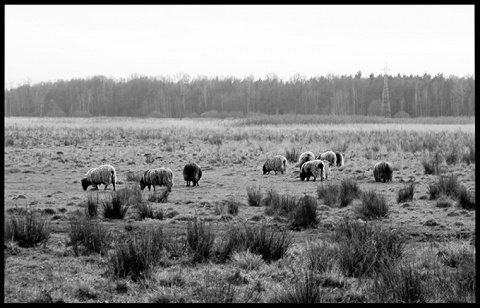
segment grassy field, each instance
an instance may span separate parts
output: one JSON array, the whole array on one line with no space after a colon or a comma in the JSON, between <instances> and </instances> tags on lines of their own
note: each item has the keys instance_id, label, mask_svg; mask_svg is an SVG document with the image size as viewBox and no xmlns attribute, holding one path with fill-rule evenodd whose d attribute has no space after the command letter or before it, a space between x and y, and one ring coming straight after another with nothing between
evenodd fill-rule
<instances>
[{"instance_id":1,"label":"grassy field","mask_svg":"<svg viewBox=\"0 0 480 308\"><path fill-rule=\"evenodd\" d=\"M339 119L320 122L309 117L271 116L260 119L214 119L46 118L5 118L4 264L5 274L5 302L405 302L475 302L475 119L408 120L391 122ZM311 151L317 155L328 150L341 151L345 158L345 166L332 168L327 181L301 181L296 161L302 152ZM117 189L83 190L80 181L89 169L107 163L113 165L117 173ZM157 191L139 190L138 179L146 169L166 167L173 171L174 186L169 194L157 186ZM286 156L289 162L286 173L263 175L262 166L266 159L278 154ZM182 175L183 166L191 161L198 163L204 172L198 187L187 187ZM380 160L388 160L394 167L392 182L382 183L374 181L373 165ZM155 159L147 163L145 154Z\"/></svg>"}]
</instances>

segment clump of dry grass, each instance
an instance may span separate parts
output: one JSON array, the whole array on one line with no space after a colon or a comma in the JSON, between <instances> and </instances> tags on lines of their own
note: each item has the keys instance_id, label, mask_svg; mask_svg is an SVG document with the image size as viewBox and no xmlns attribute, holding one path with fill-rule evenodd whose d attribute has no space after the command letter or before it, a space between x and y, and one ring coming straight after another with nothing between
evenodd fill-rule
<instances>
[{"instance_id":1,"label":"clump of dry grass","mask_svg":"<svg viewBox=\"0 0 480 308\"><path fill-rule=\"evenodd\" d=\"M70 228L68 233L69 239L67 246L72 246L74 252L77 257L81 254L98 253L105 254L112 240L109 232L107 228L99 224L98 221L88 220L83 219L83 220L70 221Z\"/></svg>"},{"instance_id":2,"label":"clump of dry grass","mask_svg":"<svg viewBox=\"0 0 480 308\"><path fill-rule=\"evenodd\" d=\"M248 205L257 207L261 205L263 195L262 197L262 193L261 188L259 185L258 187L252 186L246 186L247 194Z\"/></svg>"},{"instance_id":3,"label":"clump of dry grass","mask_svg":"<svg viewBox=\"0 0 480 308\"><path fill-rule=\"evenodd\" d=\"M32 247L41 244L46 245L47 241L49 240L51 231L50 224L47 220L38 217L35 212L27 209L21 216L11 216L5 221L4 234L4 240L13 240L21 247Z\"/></svg>"},{"instance_id":4,"label":"clump of dry grass","mask_svg":"<svg viewBox=\"0 0 480 308\"><path fill-rule=\"evenodd\" d=\"M411 201L413 200L415 184L413 183L409 183L411 184L405 184L403 188L398 191L397 200L398 203L401 203L407 201Z\"/></svg>"},{"instance_id":5,"label":"clump of dry grass","mask_svg":"<svg viewBox=\"0 0 480 308\"><path fill-rule=\"evenodd\" d=\"M367 219L380 219L388 216L389 212L389 207L387 203L384 195L378 194L374 190L370 190L362 193L361 196L362 204L356 209L358 213L362 216Z\"/></svg>"}]
</instances>

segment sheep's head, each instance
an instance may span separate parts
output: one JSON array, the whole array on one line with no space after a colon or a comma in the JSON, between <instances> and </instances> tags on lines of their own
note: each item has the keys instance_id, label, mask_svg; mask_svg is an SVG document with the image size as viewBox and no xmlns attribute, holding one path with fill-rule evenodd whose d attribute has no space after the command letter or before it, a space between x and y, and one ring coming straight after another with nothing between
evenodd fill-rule
<instances>
[{"instance_id":1,"label":"sheep's head","mask_svg":"<svg viewBox=\"0 0 480 308\"><path fill-rule=\"evenodd\" d=\"M92 185L91 181L89 181L91 180L87 178L83 178L81 181L81 184L83 188L83 190L87 190L88 186Z\"/></svg>"},{"instance_id":2,"label":"sheep's head","mask_svg":"<svg viewBox=\"0 0 480 308\"><path fill-rule=\"evenodd\" d=\"M267 173L267 169L265 163L263 166L263 174L265 175Z\"/></svg>"},{"instance_id":3,"label":"sheep's head","mask_svg":"<svg viewBox=\"0 0 480 308\"><path fill-rule=\"evenodd\" d=\"M145 180L143 176L140 180L140 189L143 190L144 190L144 189L147 185Z\"/></svg>"}]
</instances>

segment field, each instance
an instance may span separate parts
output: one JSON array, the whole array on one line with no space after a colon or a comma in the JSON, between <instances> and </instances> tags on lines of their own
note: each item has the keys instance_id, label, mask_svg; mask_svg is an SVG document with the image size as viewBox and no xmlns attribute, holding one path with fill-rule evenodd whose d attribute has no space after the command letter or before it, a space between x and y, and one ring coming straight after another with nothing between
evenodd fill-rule
<instances>
[{"instance_id":1,"label":"field","mask_svg":"<svg viewBox=\"0 0 480 308\"><path fill-rule=\"evenodd\" d=\"M4 185L4 237L5 302L377 302L475 302L475 124L378 123L300 124L302 120L284 125L237 119L138 119L116 118L61 119L47 118L5 118ZM113 165L117 173L117 192L124 192L123 206L130 205L123 219L104 219L103 208L114 197L111 185L105 190L82 189L80 181L89 169L106 163ZM330 149L344 153L345 166L332 167L328 181L301 181L295 162L301 152L311 151L316 155ZM174 186L163 202L152 202L164 189L138 191L138 179L146 169L166 167L173 171ZM7 237L16 222L29 217L46 226L46 241L29 247ZM109 239L102 250L90 251L85 243L74 245L74 227L87 229L86 225L96 226L97 240ZM262 167L266 159L279 153L290 160L285 174L262 174ZM204 172L198 187L187 187L182 175L183 166L190 161L198 163ZM391 162L394 170L391 183L374 182L373 165L382 159ZM347 180L360 191L344 203L334 188ZM127 263L147 259L145 268L126 271ZM399 201L399 190L413 187L413 196L407 196ZM239 238L239 234L252 235L255 245ZM369 203L365 195L372 193L377 201ZM151 212L142 219L141 209ZM147 162L145 154L151 154L153 161ZM136 257L127 245L141 254ZM91 216L87 213L95 209L97 213ZM155 245L162 247L155 253Z\"/></svg>"}]
</instances>

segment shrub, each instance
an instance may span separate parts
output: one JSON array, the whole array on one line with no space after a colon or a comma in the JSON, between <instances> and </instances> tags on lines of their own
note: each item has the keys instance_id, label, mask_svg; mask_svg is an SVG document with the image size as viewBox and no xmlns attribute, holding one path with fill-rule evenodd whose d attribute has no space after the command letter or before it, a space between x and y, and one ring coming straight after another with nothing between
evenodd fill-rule
<instances>
[{"instance_id":1,"label":"shrub","mask_svg":"<svg viewBox=\"0 0 480 308\"><path fill-rule=\"evenodd\" d=\"M79 220L70 222L70 228L68 233L69 239L67 247L71 245L76 256L79 256L81 251L83 254L96 253L104 254L108 248L111 242L111 237L106 227L103 227L97 222L90 220Z\"/></svg>"},{"instance_id":2,"label":"shrub","mask_svg":"<svg viewBox=\"0 0 480 308\"><path fill-rule=\"evenodd\" d=\"M431 199L435 199L441 194L442 194L456 198L457 196L457 192L460 187L456 177L453 173L448 176L441 175L436 183L430 184L429 185L428 191Z\"/></svg>"},{"instance_id":3,"label":"shrub","mask_svg":"<svg viewBox=\"0 0 480 308\"><path fill-rule=\"evenodd\" d=\"M288 162L293 163L299 162L298 161L299 157L301 153L300 152L297 147L290 147L292 148L288 149L285 150L286 154L285 156Z\"/></svg>"},{"instance_id":4,"label":"shrub","mask_svg":"<svg viewBox=\"0 0 480 308\"><path fill-rule=\"evenodd\" d=\"M262 258L262 256L258 254L253 254L248 250L246 251L234 252L231 257L233 263L243 269L248 270L246 271L256 270L260 269L265 263L265 262Z\"/></svg>"},{"instance_id":5,"label":"shrub","mask_svg":"<svg viewBox=\"0 0 480 308\"><path fill-rule=\"evenodd\" d=\"M210 226L206 226L204 222L199 220L195 217L193 223L189 221L187 227L187 243L190 250L193 254L192 259L193 262L202 262L207 260L211 257L213 252L212 248L214 243L215 237L215 233Z\"/></svg>"},{"instance_id":6,"label":"shrub","mask_svg":"<svg viewBox=\"0 0 480 308\"><path fill-rule=\"evenodd\" d=\"M288 283L284 283L280 294L275 294L272 301L276 303L319 303L324 302L322 299L323 295L322 288L320 287L322 280L313 271L303 270L301 277L296 276L293 281Z\"/></svg>"},{"instance_id":7,"label":"shrub","mask_svg":"<svg viewBox=\"0 0 480 308\"><path fill-rule=\"evenodd\" d=\"M50 227L50 223L44 219L38 218L36 214L31 210L27 210L22 216L18 217L12 216L7 220L5 221L4 234L4 240L12 240L16 242L19 247L32 247L39 244L45 245L50 237L51 228Z\"/></svg>"},{"instance_id":8,"label":"shrub","mask_svg":"<svg viewBox=\"0 0 480 308\"><path fill-rule=\"evenodd\" d=\"M330 207L338 203L339 199L340 190L340 186L337 184L329 183L327 184L321 184L317 186L317 194L320 199L323 199L325 204ZM346 202L345 199L344 202Z\"/></svg>"},{"instance_id":9,"label":"shrub","mask_svg":"<svg viewBox=\"0 0 480 308\"><path fill-rule=\"evenodd\" d=\"M318 224L318 220L316 214L317 201L312 197L307 195L301 198L300 198L294 210L289 213L290 228L293 229L306 228L311 226L314 227Z\"/></svg>"},{"instance_id":10,"label":"shrub","mask_svg":"<svg viewBox=\"0 0 480 308\"><path fill-rule=\"evenodd\" d=\"M96 197L95 199L92 192L88 196L87 202L86 213L87 217L95 217L98 215L98 211L99 195L97 190Z\"/></svg>"},{"instance_id":11,"label":"shrub","mask_svg":"<svg viewBox=\"0 0 480 308\"><path fill-rule=\"evenodd\" d=\"M391 265L395 265L395 262L401 258L405 249L406 241L402 234L395 229L383 227L379 224L369 223L362 223L345 218L336 226L334 236L339 244L339 252L338 256L341 269L349 276L360 277L374 273L382 269L382 266Z\"/></svg>"},{"instance_id":12,"label":"shrub","mask_svg":"<svg viewBox=\"0 0 480 308\"><path fill-rule=\"evenodd\" d=\"M407 201L411 201L413 200L415 184L413 183L409 184L405 184L403 188L398 191L397 202L400 203Z\"/></svg>"},{"instance_id":13,"label":"shrub","mask_svg":"<svg viewBox=\"0 0 480 308\"><path fill-rule=\"evenodd\" d=\"M256 189L254 186L248 186L246 187L247 193L247 198L249 206L253 206L257 207L261 205L262 197L261 187L259 185Z\"/></svg>"},{"instance_id":14,"label":"shrub","mask_svg":"<svg viewBox=\"0 0 480 308\"><path fill-rule=\"evenodd\" d=\"M375 279L373 279L373 285L371 289L378 302L389 303L422 303L426 302L426 296L428 292L422 281L422 273L417 270L411 265L404 265L406 266L393 267L383 266L381 270L378 271Z\"/></svg>"},{"instance_id":15,"label":"shrub","mask_svg":"<svg viewBox=\"0 0 480 308\"><path fill-rule=\"evenodd\" d=\"M329 271L333 268L338 256L339 250L336 246L323 241L319 243L311 243L307 242L306 255L308 267L310 269L316 271L321 274L325 272Z\"/></svg>"},{"instance_id":16,"label":"shrub","mask_svg":"<svg viewBox=\"0 0 480 308\"><path fill-rule=\"evenodd\" d=\"M165 188L165 189L157 191L153 191L149 196L147 200L151 202L161 203L165 203L168 202L168 197L170 192L169 192L167 188Z\"/></svg>"},{"instance_id":17,"label":"shrub","mask_svg":"<svg viewBox=\"0 0 480 308\"><path fill-rule=\"evenodd\" d=\"M357 181L352 178L343 178L340 184L339 194L340 193L339 197L340 201L340 207L344 207L349 205L353 199L359 197L361 193L361 191L357 182Z\"/></svg>"},{"instance_id":18,"label":"shrub","mask_svg":"<svg viewBox=\"0 0 480 308\"><path fill-rule=\"evenodd\" d=\"M466 185L460 185L457 191L458 206L461 208L468 210L475 210L475 196L469 192L465 186Z\"/></svg>"},{"instance_id":19,"label":"shrub","mask_svg":"<svg viewBox=\"0 0 480 308\"><path fill-rule=\"evenodd\" d=\"M363 192L361 195L362 204L357 208L358 213L364 217L368 219L378 219L388 217L389 210L389 206L386 202L386 199L384 195L379 195L373 190L369 190L371 191Z\"/></svg>"},{"instance_id":20,"label":"shrub","mask_svg":"<svg viewBox=\"0 0 480 308\"><path fill-rule=\"evenodd\" d=\"M108 261L110 275L116 278L129 278L136 282L141 279L147 278L151 276L152 270L161 260L161 256L164 245L162 228L159 227L155 228L144 229L136 235L131 236L128 238L126 243L118 243Z\"/></svg>"}]
</instances>

